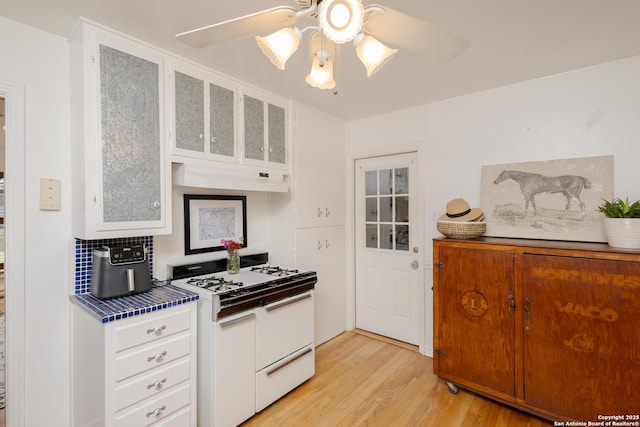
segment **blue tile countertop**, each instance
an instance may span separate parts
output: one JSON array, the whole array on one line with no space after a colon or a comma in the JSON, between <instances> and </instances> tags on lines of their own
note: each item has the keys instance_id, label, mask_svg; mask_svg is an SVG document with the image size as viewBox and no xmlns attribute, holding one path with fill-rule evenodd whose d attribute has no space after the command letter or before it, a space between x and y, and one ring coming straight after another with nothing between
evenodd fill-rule
<instances>
[{"instance_id":1,"label":"blue tile countertop","mask_svg":"<svg viewBox=\"0 0 640 427\"><path fill-rule=\"evenodd\" d=\"M179 305L195 301L200 298L197 294L171 285L153 287L145 293L103 300L98 299L89 293L72 295L70 296L71 302L77 304L94 317L104 323L157 311Z\"/></svg>"}]
</instances>

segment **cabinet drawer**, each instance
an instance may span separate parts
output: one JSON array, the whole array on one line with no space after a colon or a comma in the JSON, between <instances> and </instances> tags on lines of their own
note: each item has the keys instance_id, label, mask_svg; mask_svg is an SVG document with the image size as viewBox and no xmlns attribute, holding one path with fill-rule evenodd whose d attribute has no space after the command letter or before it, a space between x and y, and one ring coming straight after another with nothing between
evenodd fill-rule
<instances>
[{"instance_id":1,"label":"cabinet drawer","mask_svg":"<svg viewBox=\"0 0 640 427\"><path fill-rule=\"evenodd\" d=\"M190 404L190 384L186 384L172 391L168 391L155 398L149 399L129 410L120 411L116 416L115 423L116 427L139 427L149 425L169 416L178 410ZM188 423L182 425L189 425Z\"/></svg>"},{"instance_id":2,"label":"cabinet drawer","mask_svg":"<svg viewBox=\"0 0 640 427\"><path fill-rule=\"evenodd\" d=\"M274 364L256 373L256 412L259 412L296 387L311 377L315 374L315 352L313 344L297 351Z\"/></svg>"},{"instance_id":3,"label":"cabinet drawer","mask_svg":"<svg viewBox=\"0 0 640 427\"><path fill-rule=\"evenodd\" d=\"M190 358L185 358L171 363L135 377L128 381L116 387L115 392L115 410L117 411L154 395L157 395L190 378Z\"/></svg>"},{"instance_id":4,"label":"cabinet drawer","mask_svg":"<svg viewBox=\"0 0 640 427\"><path fill-rule=\"evenodd\" d=\"M294 296L274 303L257 310L256 335L256 371L277 361L297 350L314 342L314 311L313 290L306 293Z\"/></svg>"},{"instance_id":5,"label":"cabinet drawer","mask_svg":"<svg viewBox=\"0 0 640 427\"><path fill-rule=\"evenodd\" d=\"M164 418L159 421L155 424L152 425L155 427L180 427L195 426L195 420L192 424L191 419L191 415L192 407L188 406L171 415Z\"/></svg>"},{"instance_id":6,"label":"cabinet drawer","mask_svg":"<svg viewBox=\"0 0 640 427\"><path fill-rule=\"evenodd\" d=\"M160 316L155 316L146 319L142 315L141 321L116 328L114 336L115 341L114 346L116 352L122 351L132 347L162 338L190 328L190 313L189 309L182 309L179 311Z\"/></svg>"},{"instance_id":7,"label":"cabinet drawer","mask_svg":"<svg viewBox=\"0 0 640 427\"><path fill-rule=\"evenodd\" d=\"M189 354L191 350L191 334L184 334L175 337L167 338L132 351L122 353L116 357L115 364L115 380L116 382L156 367L167 364L172 361Z\"/></svg>"}]
</instances>

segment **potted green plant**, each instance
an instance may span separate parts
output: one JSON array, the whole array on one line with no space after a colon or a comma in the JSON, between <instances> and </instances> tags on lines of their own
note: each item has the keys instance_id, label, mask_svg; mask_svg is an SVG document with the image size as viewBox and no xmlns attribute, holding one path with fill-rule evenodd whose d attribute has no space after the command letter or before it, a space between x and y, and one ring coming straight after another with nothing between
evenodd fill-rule
<instances>
[{"instance_id":1,"label":"potted green plant","mask_svg":"<svg viewBox=\"0 0 640 427\"><path fill-rule=\"evenodd\" d=\"M598 206L598 210L605 215L604 222L604 227L605 235L610 246L621 248L631 248L635 249L640 248L640 200L631 202L627 199L615 198L611 201L603 200L602 204Z\"/></svg>"}]
</instances>

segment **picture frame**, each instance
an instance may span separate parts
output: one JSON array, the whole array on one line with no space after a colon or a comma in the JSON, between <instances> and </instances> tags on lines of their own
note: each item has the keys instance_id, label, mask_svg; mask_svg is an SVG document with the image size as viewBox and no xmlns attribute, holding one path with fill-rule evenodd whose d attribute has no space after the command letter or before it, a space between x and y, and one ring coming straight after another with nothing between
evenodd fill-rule
<instances>
[{"instance_id":1,"label":"picture frame","mask_svg":"<svg viewBox=\"0 0 640 427\"><path fill-rule=\"evenodd\" d=\"M242 248L247 246L247 229L246 196L225 195L184 194L184 227L185 255L197 254L208 252L220 251L225 249L221 241L222 239L242 242Z\"/></svg>"},{"instance_id":2,"label":"picture frame","mask_svg":"<svg viewBox=\"0 0 640 427\"><path fill-rule=\"evenodd\" d=\"M613 156L588 157L481 166L481 207L485 214L486 236L552 240L595 242L606 242L601 214L596 207L605 199L611 199L613 192Z\"/></svg>"}]
</instances>

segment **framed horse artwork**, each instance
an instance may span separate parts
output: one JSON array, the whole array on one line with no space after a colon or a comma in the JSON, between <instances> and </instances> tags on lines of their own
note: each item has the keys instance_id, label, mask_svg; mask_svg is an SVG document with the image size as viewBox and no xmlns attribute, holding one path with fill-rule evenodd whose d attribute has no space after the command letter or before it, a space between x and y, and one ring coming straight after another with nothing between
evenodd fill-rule
<instances>
[{"instance_id":1,"label":"framed horse artwork","mask_svg":"<svg viewBox=\"0 0 640 427\"><path fill-rule=\"evenodd\" d=\"M602 222L602 215L597 208L603 199L611 200L613 193L613 156L592 157L482 166L481 176L481 207L485 214L487 229L485 235L489 236L596 242L606 242Z\"/></svg>"}]
</instances>

